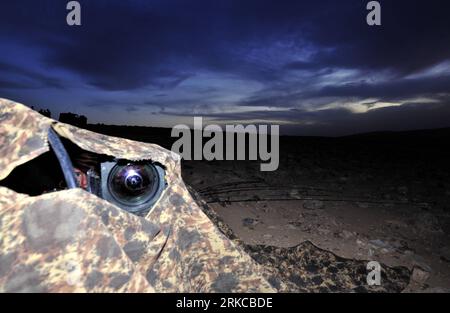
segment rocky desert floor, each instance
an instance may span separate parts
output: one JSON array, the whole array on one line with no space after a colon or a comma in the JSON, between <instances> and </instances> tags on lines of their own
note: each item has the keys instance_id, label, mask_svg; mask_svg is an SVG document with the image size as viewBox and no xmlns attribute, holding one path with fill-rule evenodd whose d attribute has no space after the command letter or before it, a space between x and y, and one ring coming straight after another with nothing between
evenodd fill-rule
<instances>
[{"instance_id":1,"label":"rocky desert floor","mask_svg":"<svg viewBox=\"0 0 450 313\"><path fill-rule=\"evenodd\" d=\"M183 161L183 174L185 182L192 186L245 243L285 247L291 247L308 240L318 247L332 252L339 256L350 259L376 261L389 266L405 266L412 271L411 283L404 292L448 292L450 288L450 178L448 151L440 144L442 138L432 135L420 136L410 134L399 136L385 134L365 137L329 138L285 138L280 144L280 166L276 172L259 172L259 162L231 161Z\"/></svg>"},{"instance_id":2,"label":"rocky desert floor","mask_svg":"<svg viewBox=\"0 0 450 313\"><path fill-rule=\"evenodd\" d=\"M303 137L280 137L280 165L276 172L260 172L260 162L232 161L182 161L182 172L185 182L195 189L208 204L232 229L247 244L259 244L288 248L309 240L318 247L332 252L341 257L358 260L377 261L388 266L405 266L412 271L410 283L404 292L450 292L450 128L433 130L377 133L337 138ZM159 144L169 150L175 139L170 137L170 130L156 128L91 125L92 130L111 135Z\"/></svg>"}]
</instances>

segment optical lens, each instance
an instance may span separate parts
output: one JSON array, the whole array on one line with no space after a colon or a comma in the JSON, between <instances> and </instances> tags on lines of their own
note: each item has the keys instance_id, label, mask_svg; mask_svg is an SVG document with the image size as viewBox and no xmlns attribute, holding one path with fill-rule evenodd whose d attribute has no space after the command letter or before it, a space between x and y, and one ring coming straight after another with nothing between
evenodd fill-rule
<instances>
[{"instance_id":1,"label":"optical lens","mask_svg":"<svg viewBox=\"0 0 450 313\"><path fill-rule=\"evenodd\" d=\"M116 165L111 171L108 180L108 186L111 193L116 200L121 203L128 206L137 206L143 204L154 196L155 196L159 182L159 177L156 168L150 164L128 164L126 165Z\"/></svg>"}]
</instances>

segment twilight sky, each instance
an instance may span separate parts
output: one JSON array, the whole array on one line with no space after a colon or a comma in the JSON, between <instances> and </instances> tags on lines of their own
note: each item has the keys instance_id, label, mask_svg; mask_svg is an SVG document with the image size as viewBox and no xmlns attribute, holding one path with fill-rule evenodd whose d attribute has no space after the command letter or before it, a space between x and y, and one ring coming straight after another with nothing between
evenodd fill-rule
<instances>
[{"instance_id":1,"label":"twilight sky","mask_svg":"<svg viewBox=\"0 0 450 313\"><path fill-rule=\"evenodd\" d=\"M450 4L448 0L382 0L382 27L369 27L366 23L366 0L313 1L219 0L81 0L82 26L72 28L66 24L66 0L15 1L1 1L0 8L0 97L12 99L37 108L49 108L56 119L60 112L73 112L87 115L91 123L121 124L170 127L180 123L191 124L194 116L203 116L207 121L217 123L281 123L281 133L305 135L344 135L362 132L450 127Z\"/></svg>"}]
</instances>

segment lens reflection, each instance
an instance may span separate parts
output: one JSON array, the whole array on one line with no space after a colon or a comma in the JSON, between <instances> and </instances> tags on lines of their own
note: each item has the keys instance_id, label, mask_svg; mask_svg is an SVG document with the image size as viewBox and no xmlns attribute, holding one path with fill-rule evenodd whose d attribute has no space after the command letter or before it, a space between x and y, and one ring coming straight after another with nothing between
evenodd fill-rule
<instances>
[{"instance_id":1,"label":"lens reflection","mask_svg":"<svg viewBox=\"0 0 450 313\"><path fill-rule=\"evenodd\" d=\"M157 172L153 165L146 164L129 164L125 165L116 165L111 172L108 179L108 186L113 197L118 201L126 205L139 205L147 201L153 197L156 191L159 182Z\"/></svg>"}]
</instances>

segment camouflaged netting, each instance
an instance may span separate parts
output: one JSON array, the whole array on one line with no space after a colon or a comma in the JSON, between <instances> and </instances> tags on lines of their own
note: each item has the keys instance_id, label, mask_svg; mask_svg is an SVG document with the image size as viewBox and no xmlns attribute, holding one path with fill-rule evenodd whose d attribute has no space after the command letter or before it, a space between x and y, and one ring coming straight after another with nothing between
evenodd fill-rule
<instances>
[{"instance_id":1,"label":"camouflaged netting","mask_svg":"<svg viewBox=\"0 0 450 313\"><path fill-rule=\"evenodd\" d=\"M187 190L182 180L179 156L156 145L140 143L124 139L105 136L64 124L42 116L23 105L0 98L0 180L8 176L13 169L48 151L47 134L49 127L53 127L58 134L70 140L84 150L128 160L150 160L162 164L166 169L166 179L168 186L152 211L145 218L132 215L101 199L81 189L64 190L33 197L15 192L5 187L0 188L0 291L19 291L80 292L88 291L113 292L271 292L276 290L262 277L260 266L253 261L250 256L223 235L200 209Z\"/></svg>"},{"instance_id":2,"label":"camouflaged netting","mask_svg":"<svg viewBox=\"0 0 450 313\"><path fill-rule=\"evenodd\" d=\"M0 186L0 291L99 292L228 292L357 291L401 291L406 285L409 274L405 268L384 268L383 285L374 289L366 286L365 262L342 259L309 243L288 249L246 245L234 235L233 231L200 199L194 201L195 191L189 192L182 179L179 156L158 146L98 134L49 119L18 103L0 99L0 181L8 176L14 168L48 151L47 132L52 126L59 135L68 139L84 150L128 160L152 160L166 167L166 179L168 186L151 212L145 217L135 216L81 189L64 190L31 197Z\"/></svg>"}]
</instances>

